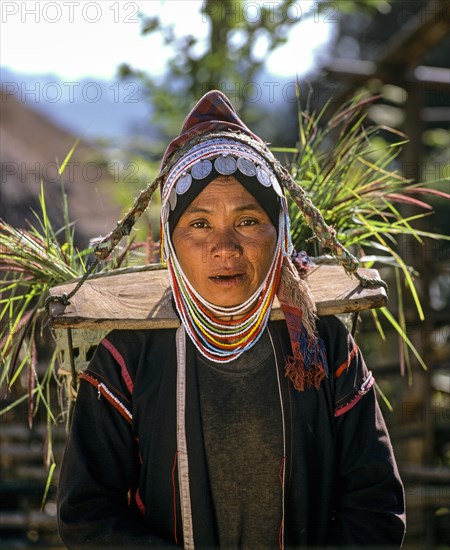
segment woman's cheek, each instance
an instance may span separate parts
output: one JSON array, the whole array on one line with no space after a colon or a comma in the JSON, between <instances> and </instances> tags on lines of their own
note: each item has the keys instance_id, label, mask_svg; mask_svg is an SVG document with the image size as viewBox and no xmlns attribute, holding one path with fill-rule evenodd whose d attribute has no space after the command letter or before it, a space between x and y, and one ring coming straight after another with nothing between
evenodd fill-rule
<instances>
[{"instance_id":1,"label":"woman's cheek","mask_svg":"<svg viewBox=\"0 0 450 550\"><path fill-rule=\"evenodd\" d=\"M257 263L263 261L263 262L268 258L272 258L275 252L276 244L276 235L270 235L266 232L261 231L253 234L252 236L243 241L243 246L245 255L251 263Z\"/></svg>"},{"instance_id":2,"label":"woman's cheek","mask_svg":"<svg viewBox=\"0 0 450 550\"><path fill-rule=\"evenodd\" d=\"M250 262L252 263L256 263L261 260L262 256L261 244L256 241L252 241L254 242L247 242L245 246L245 255Z\"/></svg>"}]
</instances>

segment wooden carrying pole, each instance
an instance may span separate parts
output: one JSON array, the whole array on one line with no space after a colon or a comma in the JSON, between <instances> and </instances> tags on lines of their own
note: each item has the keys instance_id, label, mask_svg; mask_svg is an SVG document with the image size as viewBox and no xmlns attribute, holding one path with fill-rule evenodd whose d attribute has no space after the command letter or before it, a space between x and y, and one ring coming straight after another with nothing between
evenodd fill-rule
<instances>
[{"instance_id":1,"label":"wooden carrying pole","mask_svg":"<svg viewBox=\"0 0 450 550\"><path fill-rule=\"evenodd\" d=\"M154 270L139 270L107 274L88 278L66 306L56 301L50 301L49 306L50 323L54 328L113 329L143 329L174 328L179 325L179 320L173 307L168 272L162 269ZM318 316L322 316L354 312L386 306L387 301L386 290L381 286L362 287L357 279L346 274L340 265L320 265L310 269L305 279L310 287L316 303ZM51 288L50 296L59 296L72 290L77 281ZM276 299L271 314L272 321L285 318ZM359 269L360 275L380 280L378 272L373 269Z\"/></svg>"}]
</instances>

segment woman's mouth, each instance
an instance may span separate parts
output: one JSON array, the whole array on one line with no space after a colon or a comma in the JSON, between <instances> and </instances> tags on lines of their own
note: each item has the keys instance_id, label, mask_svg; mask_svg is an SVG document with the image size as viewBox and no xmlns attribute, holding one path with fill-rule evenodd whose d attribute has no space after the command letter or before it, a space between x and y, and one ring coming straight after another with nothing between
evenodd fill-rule
<instances>
[{"instance_id":1,"label":"woman's mouth","mask_svg":"<svg viewBox=\"0 0 450 550\"><path fill-rule=\"evenodd\" d=\"M240 284L244 281L245 275L241 273L236 274L222 274L209 277L209 280L213 282L214 284L226 287L229 287Z\"/></svg>"}]
</instances>

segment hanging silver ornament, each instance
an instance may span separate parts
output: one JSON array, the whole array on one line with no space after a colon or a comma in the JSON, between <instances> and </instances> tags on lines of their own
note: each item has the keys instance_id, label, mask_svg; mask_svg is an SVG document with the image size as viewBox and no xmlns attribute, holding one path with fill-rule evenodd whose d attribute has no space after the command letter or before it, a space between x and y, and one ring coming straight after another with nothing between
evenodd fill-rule
<instances>
[{"instance_id":1,"label":"hanging silver ornament","mask_svg":"<svg viewBox=\"0 0 450 550\"><path fill-rule=\"evenodd\" d=\"M240 157L237 161L237 166L240 172L245 175L251 177L255 176L257 171L256 168L255 164L250 160L245 158Z\"/></svg>"},{"instance_id":2,"label":"hanging silver ornament","mask_svg":"<svg viewBox=\"0 0 450 550\"><path fill-rule=\"evenodd\" d=\"M222 175L229 175L233 174L236 170L237 166L236 161L233 157L221 155L214 162L214 166L217 172Z\"/></svg>"},{"instance_id":3,"label":"hanging silver ornament","mask_svg":"<svg viewBox=\"0 0 450 550\"><path fill-rule=\"evenodd\" d=\"M162 209L162 221L164 225L167 221L168 221L170 209L168 204L165 204Z\"/></svg>"},{"instance_id":4,"label":"hanging silver ornament","mask_svg":"<svg viewBox=\"0 0 450 550\"><path fill-rule=\"evenodd\" d=\"M170 207L172 211L176 208L177 200L177 195L175 187L174 189L173 187L170 193L169 198Z\"/></svg>"},{"instance_id":5,"label":"hanging silver ornament","mask_svg":"<svg viewBox=\"0 0 450 550\"><path fill-rule=\"evenodd\" d=\"M266 187L270 187L271 185L271 180L270 173L265 169L260 166L258 166L256 170L256 176L258 180L262 185Z\"/></svg>"},{"instance_id":6,"label":"hanging silver ornament","mask_svg":"<svg viewBox=\"0 0 450 550\"><path fill-rule=\"evenodd\" d=\"M187 173L184 173L179 179L176 185L176 194L181 195L188 191L191 185L192 179L191 174Z\"/></svg>"},{"instance_id":7,"label":"hanging silver ornament","mask_svg":"<svg viewBox=\"0 0 450 550\"><path fill-rule=\"evenodd\" d=\"M198 179L202 179L206 177L211 173L213 166L211 161L207 160L202 160L194 164L191 170L191 174L193 178Z\"/></svg>"},{"instance_id":8,"label":"hanging silver ornament","mask_svg":"<svg viewBox=\"0 0 450 550\"><path fill-rule=\"evenodd\" d=\"M282 195L282 190L277 178L275 177L277 176L273 175L271 177L271 183L273 188L277 195L281 197Z\"/></svg>"}]
</instances>

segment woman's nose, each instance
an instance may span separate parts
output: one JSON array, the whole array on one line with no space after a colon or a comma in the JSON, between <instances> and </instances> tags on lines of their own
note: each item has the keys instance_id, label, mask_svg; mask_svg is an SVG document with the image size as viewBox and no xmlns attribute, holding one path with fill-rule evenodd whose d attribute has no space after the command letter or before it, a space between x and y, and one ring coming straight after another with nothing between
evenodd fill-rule
<instances>
[{"instance_id":1,"label":"woman's nose","mask_svg":"<svg viewBox=\"0 0 450 550\"><path fill-rule=\"evenodd\" d=\"M211 243L210 255L214 257L220 257L223 259L227 259L236 256L241 256L243 253L243 247L235 231L231 227L216 231L216 232Z\"/></svg>"}]
</instances>

